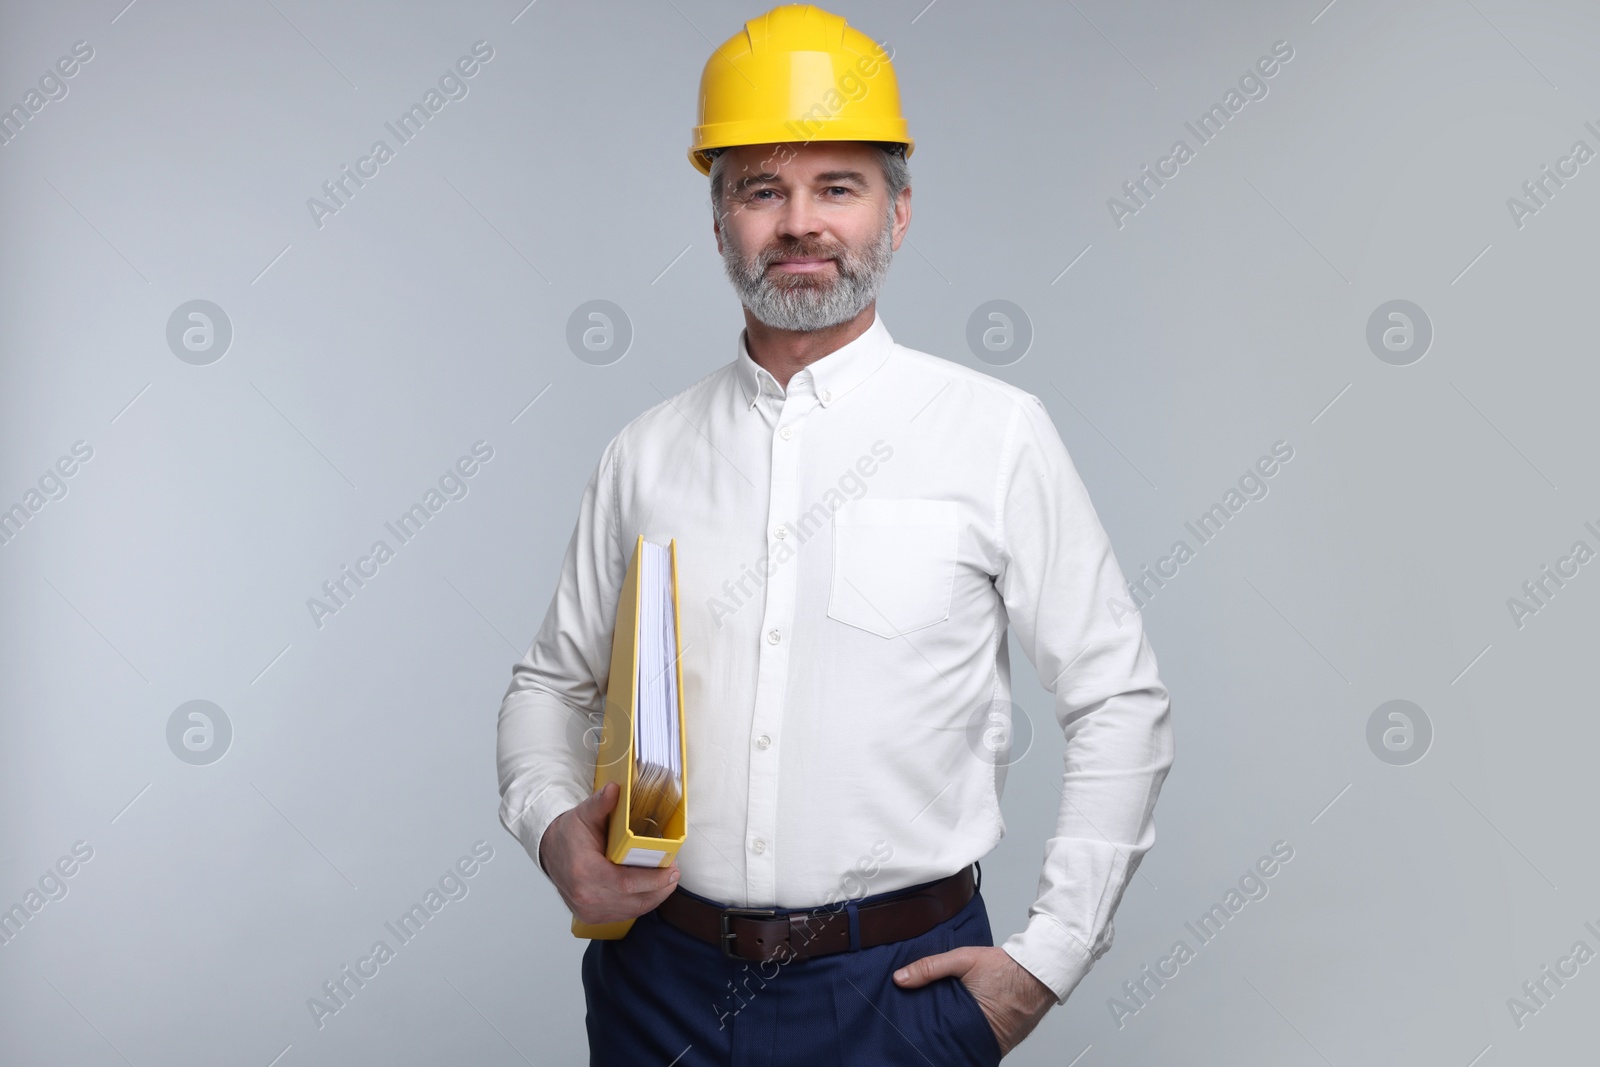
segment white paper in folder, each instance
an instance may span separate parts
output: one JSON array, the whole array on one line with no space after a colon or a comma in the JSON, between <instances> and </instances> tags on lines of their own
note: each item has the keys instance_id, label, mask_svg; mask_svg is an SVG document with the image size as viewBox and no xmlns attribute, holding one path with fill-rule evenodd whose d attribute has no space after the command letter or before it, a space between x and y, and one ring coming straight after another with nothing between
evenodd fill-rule
<instances>
[{"instance_id":1,"label":"white paper in folder","mask_svg":"<svg viewBox=\"0 0 1600 1067\"><path fill-rule=\"evenodd\" d=\"M676 808L683 792L677 690L675 613L672 595L671 555L667 547L646 540L642 558L638 645L638 667L635 679L635 756L630 828L635 834L662 837L667 819Z\"/></svg>"}]
</instances>

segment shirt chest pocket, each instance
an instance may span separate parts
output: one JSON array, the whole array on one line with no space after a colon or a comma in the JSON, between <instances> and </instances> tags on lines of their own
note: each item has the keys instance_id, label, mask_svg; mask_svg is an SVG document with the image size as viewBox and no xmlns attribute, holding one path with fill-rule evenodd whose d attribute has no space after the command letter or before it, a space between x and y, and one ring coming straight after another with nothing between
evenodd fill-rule
<instances>
[{"instance_id":1,"label":"shirt chest pocket","mask_svg":"<svg viewBox=\"0 0 1600 1067\"><path fill-rule=\"evenodd\" d=\"M948 619L952 598L957 543L957 504L953 501L926 499L863 499L847 502L833 515L833 562L827 614L830 618L889 639Z\"/></svg>"}]
</instances>

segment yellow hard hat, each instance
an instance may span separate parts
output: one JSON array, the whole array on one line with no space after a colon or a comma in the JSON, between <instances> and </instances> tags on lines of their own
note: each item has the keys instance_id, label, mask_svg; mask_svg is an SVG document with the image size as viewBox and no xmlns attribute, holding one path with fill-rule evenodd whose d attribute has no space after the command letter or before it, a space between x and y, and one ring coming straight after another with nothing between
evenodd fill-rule
<instances>
[{"instance_id":1,"label":"yellow hard hat","mask_svg":"<svg viewBox=\"0 0 1600 1067\"><path fill-rule=\"evenodd\" d=\"M812 5L781 5L750 21L711 55L704 68L699 88L698 123L693 130L688 159L703 174L709 174L714 149L751 144L814 141L871 141L903 144L907 158L915 147L900 109L898 84L888 51L837 16Z\"/></svg>"}]
</instances>

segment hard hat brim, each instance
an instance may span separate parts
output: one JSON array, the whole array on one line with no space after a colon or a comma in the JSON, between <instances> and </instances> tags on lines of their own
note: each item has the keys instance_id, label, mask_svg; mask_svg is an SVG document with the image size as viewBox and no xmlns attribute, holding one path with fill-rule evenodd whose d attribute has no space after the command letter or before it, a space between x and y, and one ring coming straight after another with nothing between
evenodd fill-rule
<instances>
[{"instance_id":1,"label":"hard hat brim","mask_svg":"<svg viewBox=\"0 0 1600 1067\"><path fill-rule=\"evenodd\" d=\"M884 121L811 120L819 129L808 131L790 128L795 123L786 123L778 128L767 122L725 123L695 128L693 142L688 152L689 161L703 174L709 176L711 163L710 150L759 144L794 144L847 141L902 144L907 158L913 153L915 141L906 133L906 124L902 121L886 129Z\"/></svg>"}]
</instances>

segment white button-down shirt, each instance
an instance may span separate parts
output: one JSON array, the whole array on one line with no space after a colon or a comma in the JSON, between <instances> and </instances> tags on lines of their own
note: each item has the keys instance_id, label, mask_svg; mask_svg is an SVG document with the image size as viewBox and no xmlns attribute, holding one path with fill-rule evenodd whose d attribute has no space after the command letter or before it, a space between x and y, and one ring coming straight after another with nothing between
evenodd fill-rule
<instances>
[{"instance_id":1,"label":"white button-down shirt","mask_svg":"<svg viewBox=\"0 0 1600 1067\"><path fill-rule=\"evenodd\" d=\"M498 718L500 819L535 859L546 827L593 791L593 730L603 707L616 605L634 540L677 541L690 826L678 857L683 887L732 907L811 907L940 879L987 855L1005 832L1001 811L1010 692L1008 624L1054 700L1055 718L1067 736L1060 807L1028 925L1002 947L1064 1000L1110 943L1112 912L1154 836L1152 810L1173 755L1168 696L1138 616L1108 608L1127 586L1088 495L1040 399L981 372L896 344L877 318L863 335L794 374L786 389L750 358L741 331L737 359L630 422L606 447L585 491L552 603L526 656L517 663Z\"/></svg>"}]
</instances>

